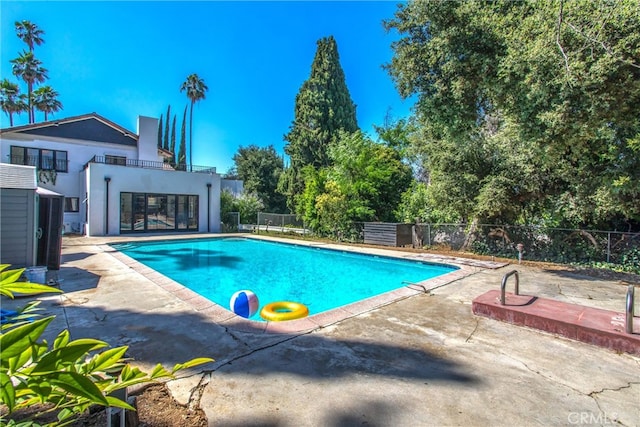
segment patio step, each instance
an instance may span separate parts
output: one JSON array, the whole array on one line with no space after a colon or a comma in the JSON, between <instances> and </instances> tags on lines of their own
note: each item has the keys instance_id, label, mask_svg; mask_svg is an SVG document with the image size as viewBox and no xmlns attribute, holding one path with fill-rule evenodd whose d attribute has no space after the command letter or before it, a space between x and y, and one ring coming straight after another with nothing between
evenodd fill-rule
<instances>
[{"instance_id":1,"label":"patio step","mask_svg":"<svg viewBox=\"0 0 640 427\"><path fill-rule=\"evenodd\" d=\"M527 295L515 295L507 292L505 305L500 304L500 291L492 290L475 298L472 303L472 310L474 314L520 326L524 326L548 332L579 341L607 348L619 352L624 352L640 356L640 318L636 316L633 334L625 333L625 313L594 308L548 299Z\"/></svg>"}]
</instances>

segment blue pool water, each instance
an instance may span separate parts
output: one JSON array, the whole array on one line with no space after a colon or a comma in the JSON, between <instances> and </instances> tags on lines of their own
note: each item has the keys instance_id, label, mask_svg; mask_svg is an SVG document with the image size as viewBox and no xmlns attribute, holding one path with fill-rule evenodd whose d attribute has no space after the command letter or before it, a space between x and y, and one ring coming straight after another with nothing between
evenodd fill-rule
<instances>
[{"instance_id":1,"label":"blue pool water","mask_svg":"<svg viewBox=\"0 0 640 427\"><path fill-rule=\"evenodd\" d=\"M274 301L292 301L304 304L308 307L310 315L319 313L402 287L407 282L416 283L457 270L454 266L409 261L287 244L248 239L230 238L216 238L173 241L131 243L111 245L116 249L220 305L228 309L231 296L237 291L244 289L253 291L259 299L260 307ZM251 320L261 320L257 313Z\"/></svg>"}]
</instances>

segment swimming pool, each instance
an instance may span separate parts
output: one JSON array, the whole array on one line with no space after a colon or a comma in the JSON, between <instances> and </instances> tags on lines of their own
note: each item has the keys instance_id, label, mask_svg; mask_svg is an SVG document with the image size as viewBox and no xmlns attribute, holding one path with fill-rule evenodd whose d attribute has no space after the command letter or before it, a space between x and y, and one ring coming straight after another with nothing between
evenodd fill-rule
<instances>
[{"instance_id":1,"label":"swimming pool","mask_svg":"<svg viewBox=\"0 0 640 427\"><path fill-rule=\"evenodd\" d=\"M407 283L418 283L457 270L455 266L397 259L283 243L241 238L213 238L209 239L198 239L112 244L113 248L168 277L217 304L228 309L231 296L238 290L250 290L257 295L261 307L274 301L296 301L309 307L309 315L317 314L402 287ZM250 320L263 321L257 313Z\"/></svg>"}]
</instances>

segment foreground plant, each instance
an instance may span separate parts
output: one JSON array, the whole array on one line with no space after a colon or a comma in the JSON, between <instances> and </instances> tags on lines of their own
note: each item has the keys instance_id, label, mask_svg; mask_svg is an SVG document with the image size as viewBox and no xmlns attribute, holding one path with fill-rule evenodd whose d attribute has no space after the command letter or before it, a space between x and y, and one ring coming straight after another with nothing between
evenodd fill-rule
<instances>
[{"instance_id":1,"label":"foreground plant","mask_svg":"<svg viewBox=\"0 0 640 427\"><path fill-rule=\"evenodd\" d=\"M42 409L34 418L50 413L57 413L57 421L46 425L52 426L69 424L93 405L135 410L130 404L113 396L114 392L138 384L173 378L178 371L214 361L210 358L198 358L174 365L172 369L168 369L159 364L150 373L146 373L128 363L129 359L125 357L128 346L107 349L108 343L94 339L71 340L69 331L65 329L57 335L51 346L41 337L55 316L50 316L35 320L38 302L32 302L11 317L10 323L3 324L0 339L0 402L7 406L8 416L20 409L41 405ZM0 294L13 298L14 293L30 294L61 291L53 287L18 281L24 270L7 270L7 264L0 266ZM16 423L0 415L0 425L33 426L39 425L31 421Z\"/></svg>"}]
</instances>

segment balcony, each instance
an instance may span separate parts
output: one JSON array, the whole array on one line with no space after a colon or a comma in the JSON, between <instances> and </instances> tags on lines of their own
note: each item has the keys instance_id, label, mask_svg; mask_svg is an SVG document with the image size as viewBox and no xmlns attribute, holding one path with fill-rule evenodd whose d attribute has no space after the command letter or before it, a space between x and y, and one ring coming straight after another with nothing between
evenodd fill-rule
<instances>
[{"instance_id":1,"label":"balcony","mask_svg":"<svg viewBox=\"0 0 640 427\"><path fill-rule=\"evenodd\" d=\"M197 173L216 173L216 168L208 166L192 166L191 168L186 164L178 164L174 166L164 162L131 159L119 158L109 158L102 156L95 156L84 165L83 169L86 169L90 163L106 164L127 167L128 167L163 170L168 171L185 171Z\"/></svg>"},{"instance_id":2,"label":"balcony","mask_svg":"<svg viewBox=\"0 0 640 427\"><path fill-rule=\"evenodd\" d=\"M38 171L44 170L49 171L53 171L65 173L68 172L68 160L59 159L55 160L49 157L33 156L21 156L10 156L10 164L21 165L35 166Z\"/></svg>"}]
</instances>

